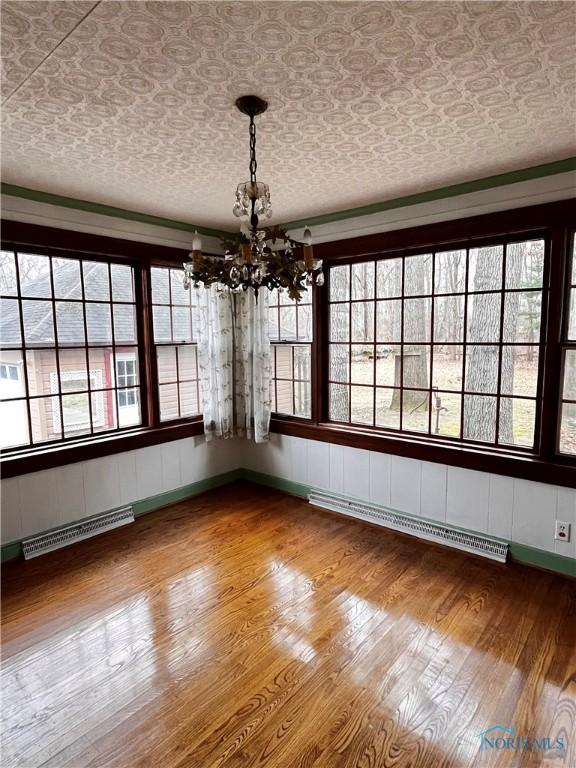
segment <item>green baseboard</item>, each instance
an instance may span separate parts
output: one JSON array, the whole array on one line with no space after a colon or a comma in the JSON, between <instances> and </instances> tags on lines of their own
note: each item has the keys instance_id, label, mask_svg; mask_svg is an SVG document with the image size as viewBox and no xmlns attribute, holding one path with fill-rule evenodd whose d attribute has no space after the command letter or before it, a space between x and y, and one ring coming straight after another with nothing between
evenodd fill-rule
<instances>
[{"instance_id":1,"label":"green baseboard","mask_svg":"<svg viewBox=\"0 0 576 768\"><path fill-rule=\"evenodd\" d=\"M313 487L310 486L286 480L281 478L247 469L241 469L241 479L243 479L257 484L275 488L288 494L303 498L307 498Z\"/></svg>"},{"instance_id":2,"label":"green baseboard","mask_svg":"<svg viewBox=\"0 0 576 768\"><path fill-rule=\"evenodd\" d=\"M242 471L238 469L221 474L150 497L131 503L136 518L148 513L193 497L208 491L228 484L242 478ZM2 546L1 551L1 563L17 559L22 556L22 541L14 541ZM75 524L71 523L63 526L56 526L41 533L49 533ZM77 522L85 522L89 517Z\"/></svg>"}]
</instances>

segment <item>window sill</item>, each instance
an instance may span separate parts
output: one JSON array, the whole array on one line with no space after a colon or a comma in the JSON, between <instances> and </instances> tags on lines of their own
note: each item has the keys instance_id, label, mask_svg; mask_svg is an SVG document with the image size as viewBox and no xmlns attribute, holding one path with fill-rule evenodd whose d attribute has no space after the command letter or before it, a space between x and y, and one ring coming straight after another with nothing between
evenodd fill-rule
<instances>
[{"instance_id":1,"label":"window sill","mask_svg":"<svg viewBox=\"0 0 576 768\"><path fill-rule=\"evenodd\" d=\"M389 454L458 467L569 487L576 487L576 463L571 463L569 457L559 457L552 462L533 455L506 450L488 450L478 446L453 444L439 440L422 439L404 435L393 435L375 432L369 429L344 427L329 423L318 423L272 418L271 431L281 434Z\"/></svg>"},{"instance_id":2,"label":"window sill","mask_svg":"<svg viewBox=\"0 0 576 768\"><path fill-rule=\"evenodd\" d=\"M142 428L119 434L111 434L46 446L39 446L29 449L3 453L0 462L1 477L7 478L92 459L203 434L203 425L202 416L195 419L154 428Z\"/></svg>"}]
</instances>

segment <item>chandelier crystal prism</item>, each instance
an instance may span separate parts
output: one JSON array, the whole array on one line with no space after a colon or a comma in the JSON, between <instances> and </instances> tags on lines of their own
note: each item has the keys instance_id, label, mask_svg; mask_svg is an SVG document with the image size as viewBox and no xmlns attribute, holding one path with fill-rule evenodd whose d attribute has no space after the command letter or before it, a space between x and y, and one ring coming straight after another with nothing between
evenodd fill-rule
<instances>
[{"instance_id":1,"label":"chandelier crystal prism","mask_svg":"<svg viewBox=\"0 0 576 768\"><path fill-rule=\"evenodd\" d=\"M295 240L280 226L260 227L260 221L270 219L272 212L269 185L257 180L256 137L255 117L265 112L268 106L267 102L256 96L248 95L236 99L236 106L241 112L249 117L250 179L237 185L233 214L241 220L239 234L221 241L225 251L224 257L208 256L202 253L201 238L195 233L189 262L184 263L184 288L217 285L220 290L238 293L252 289L256 296L261 288L276 289L287 292L290 298L298 301L306 289L313 285L321 286L324 282L321 261L314 258L310 228L305 228L302 241Z\"/></svg>"}]
</instances>

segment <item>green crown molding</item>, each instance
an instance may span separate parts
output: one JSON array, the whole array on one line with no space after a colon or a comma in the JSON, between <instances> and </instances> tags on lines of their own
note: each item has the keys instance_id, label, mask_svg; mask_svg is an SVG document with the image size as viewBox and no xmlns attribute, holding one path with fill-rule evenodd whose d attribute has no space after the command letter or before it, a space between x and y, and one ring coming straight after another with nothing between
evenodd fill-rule
<instances>
[{"instance_id":1,"label":"green crown molding","mask_svg":"<svg viewBox=\"0 0 576 768\"><path fill-rule=\"evenodd\" d=\"M194 233L196 230L200 234L217 238L229 237L230 232L197 225L107 205L73 198L40 191L1 182L0 187L1 193L10 196L58 206L121 219L129 220L170 229Z\"/></svg>"},{"instance_id":2,"label":"green crown molding","mask_svg":"<svg viewBox=\"0 0 576 768\"><path fill-rule=\"evenodd\" d=\"M297 229L306 226L315 226L332 222L356 218L394 209L411 206L462 195L543 177L551 176L576 170L576 157L571 157L566 159L549 163L448 186L432 190L355 208L343 210L289 222L284 225L287 230Z\"/></svg>"},{"instance_id":3,"label":"green crown molding","mask_svg":"<svg viewBox=\"0 0 576 768\"><path fill-rule=\"evenodd\" d=\"M334 212L292 221L282 225L288 230L317 225L365 216L385 211L458 196L576 170L576 157L570 157L562 160L435 189L364 206ZM112 206L49 193L5 183L0 183L0 191L6 195L88 212L191 233L197 230L199 234L219 238L227 238L234 230L222 230L205 227Z\"/></svg>"}]
</instances>

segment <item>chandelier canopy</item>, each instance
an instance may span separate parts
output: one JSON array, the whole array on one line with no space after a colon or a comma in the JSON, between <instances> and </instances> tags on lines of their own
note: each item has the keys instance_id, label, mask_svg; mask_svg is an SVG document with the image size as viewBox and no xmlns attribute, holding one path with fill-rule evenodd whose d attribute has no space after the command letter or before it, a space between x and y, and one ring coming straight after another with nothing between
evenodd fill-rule
<instances>
[{"instance_id":1,"label":"chandelier canopy","mask_svg":"<svg viewBox=\"0 0 576 768\"><path fill-rule=\"evenodd\" d=\"M285 290L290 298L298 301L305 290L313 284L320 286L324 283L321 261L314 259L310 228L305 228L302 242L295 240L281 227L260 227L260 221L271 218L272 212L269 186L257 180L256 139L255 117L265 112L268 106L267 102L256 96L248 95L236 99L236 107L249 118L250 161L249 165L250 179L237 185L233 214L241 220L239 234L222 241L225 251L224 258L203 255L201 238L195 232L189 261L184 264L184 288L217 285L222 289L238 293L252 288L257 296L260 288Z\"/></svg>"}]
</instances>

